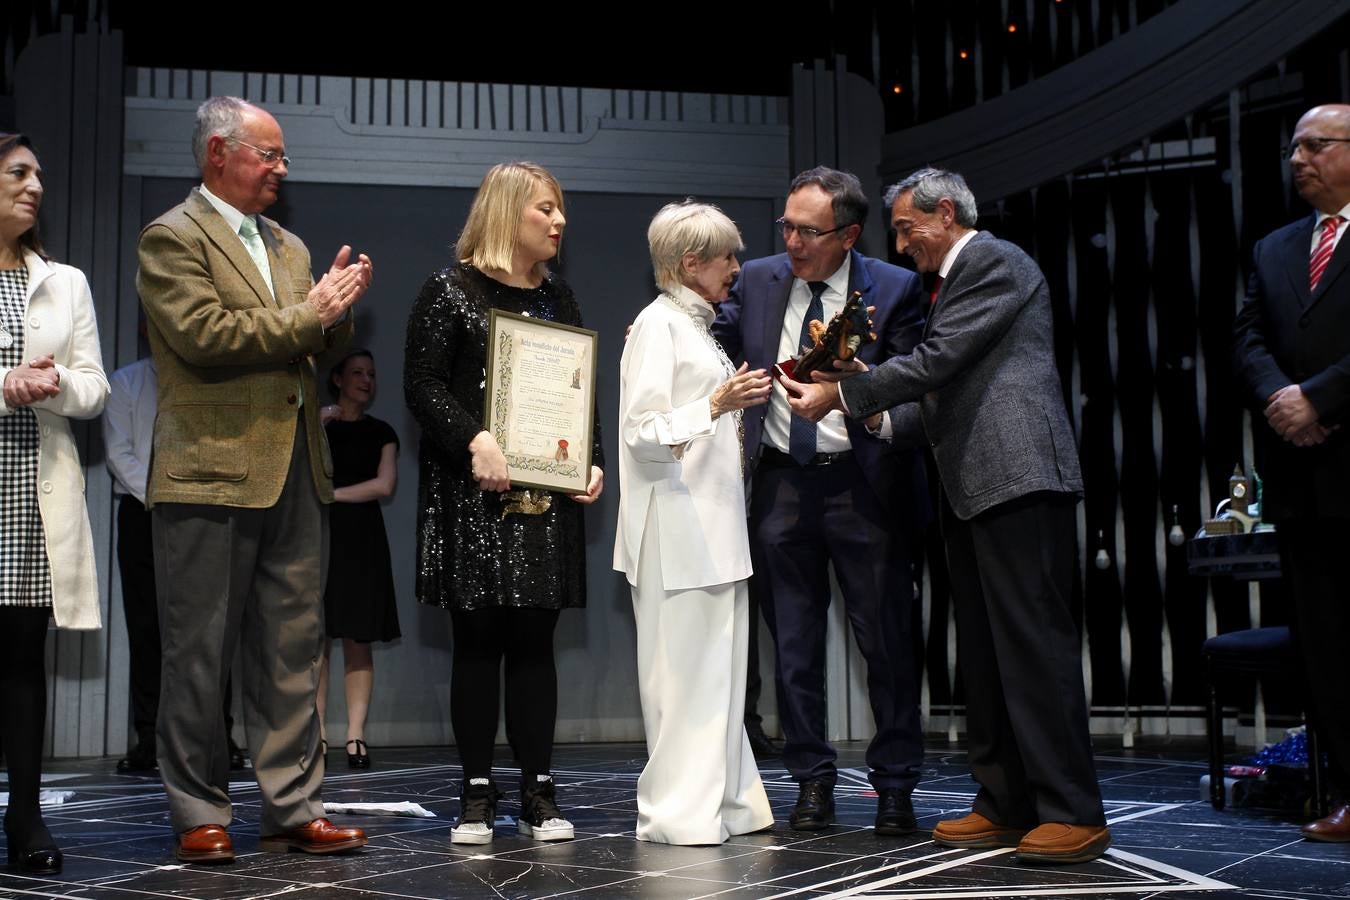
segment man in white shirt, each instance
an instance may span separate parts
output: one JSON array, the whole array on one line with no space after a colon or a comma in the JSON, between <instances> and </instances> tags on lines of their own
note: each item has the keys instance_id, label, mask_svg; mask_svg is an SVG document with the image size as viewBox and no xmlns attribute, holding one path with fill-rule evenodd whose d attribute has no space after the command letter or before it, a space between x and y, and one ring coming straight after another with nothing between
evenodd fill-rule
<instances>
[{"instance_id":1,"label":"man in white shirt","mask_svg":"<svg viewBox=\"0 0 1350 900\"><path fill-rule=\"evenodd\" d=\"M110 392L102 417L106 467L112 476L117 505L117 552L124 615L127 629L132 720L137 743L116 765L118 772L130 775L157 770L155 730L159 703L161 668L161 651L150 515L145 503L158 394L153 358L144 357L117 370L109 376ZM233 740L232 691L228 681L222 698L227 746L231 770L244 768L246 756Z\"/></svg>"},{"instance_id":2,"label":"man in white shirt","mask_svg":"<svg viewBox=\"0 0 1350 900\"><path fill-rule=\"evenodd\" d=\"M128 639L132 717L137 744L117 765L118 772L135 773L152 771L157 767L155 733L160 684L160 639L154 577L150 516L143 503L150 462L157 393L153 360L144 357L109 375L110 393L102 415L106 465L114 480L114 494L118 498L117 553Z\"/></svg>"},{"instance_id":3,"label":"man in white shirt","mask_svg":"<svg viewBox=\"0 0 1350 900\"><path fill-rule=\"evenodd\" d=\"M1015 846L1020 862L1056 864L1083 862L1100 856L1110 844L1092 757L1081 665L1081 640L1069 606L1075 560L1076 504L1082 489L1075 438L1066 410L1053 350L1053 321L1048 286L1036 263L1017 247L976 229L976 200L959 174L924 168L892 187L887 195L898 250L912 257L919 271L939 275L923 339L911 352L843 380L791 388L793 413L814 420L833 410L864 417L902 403L893 423L898 433L923 433L931 448L941 480L941 522L948 559L961 669L966 687L968 756L979 790L970 815L938 823L933 832L935 843L964 848Z\"/></svg>"}]
</instances>

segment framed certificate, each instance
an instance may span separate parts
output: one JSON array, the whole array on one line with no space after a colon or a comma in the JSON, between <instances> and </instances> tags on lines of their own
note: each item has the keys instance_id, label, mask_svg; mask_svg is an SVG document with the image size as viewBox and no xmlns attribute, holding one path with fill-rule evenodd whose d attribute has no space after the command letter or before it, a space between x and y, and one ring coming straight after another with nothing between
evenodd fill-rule
<instances>
[{"instance_id":1,"label":"framed certificate","mask_svg":"<svg viewBox=\"0 0 1350 900\"><path fill-rule=\"evenodd\" d=\"M489 312L484 429L494 437L506 458L513 487L541 488L572 494L585 493L589 483L594 420L597 332L493 309Z\"/></svg>"}]
</instances>

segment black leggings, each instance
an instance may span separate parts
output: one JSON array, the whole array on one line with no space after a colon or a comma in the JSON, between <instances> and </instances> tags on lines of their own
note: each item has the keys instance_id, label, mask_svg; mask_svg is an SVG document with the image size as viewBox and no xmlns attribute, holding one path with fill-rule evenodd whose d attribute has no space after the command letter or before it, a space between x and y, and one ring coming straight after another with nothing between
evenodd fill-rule
<instances>
[{"instance_id":1,"label":"black leggings","mask_svg":"<svg viewBox=\"0 0 1350 900\"><path fill-rule=\"evenodd\" d=\"M4 826L9 852L50 845L51 839L42 822L39 801L46 708L45 644L50 608L33 608L0 606L0 735L7 769L10 795L4 819Z\"/></svg>"},{"instance_id":2,"label":"black leggings","mask_svg":"<svg viewBox=\"0 0 1350 900\"><path fill-rule=\"evenodd\" d=\"M552 638L559 614L558 610L502 607L465 612L452 611L453 651L451 694L451 720L465 779L490 776L498 718L501 663L505 657L505 711L507 736L524 777L549 772L557 707L557 685Z\"/></svg>"}]
</instances>

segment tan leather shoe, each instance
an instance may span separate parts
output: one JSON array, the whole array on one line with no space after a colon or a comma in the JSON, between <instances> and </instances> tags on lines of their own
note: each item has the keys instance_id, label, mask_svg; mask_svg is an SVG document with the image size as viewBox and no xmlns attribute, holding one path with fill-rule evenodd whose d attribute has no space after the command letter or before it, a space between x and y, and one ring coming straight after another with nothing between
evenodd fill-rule
<instances>
[{"instance_id":1,"label":"tan leather shoe","mask_svg":"<svg viewBox=\"0 0 1350 900\"><path fill-rule=\"evenodd\" d=\"M1027 833L1017 846L1017 857L1020 862L1057 865L1086 862L1101 856L1109 846L1111 841L1109 829L1104 826L1077 825L1062 823L1044 823Z\"/></svg>"},{"instance_id":2,"label":"tan leather shoe","mask_svg":"<svg viewBox=\"0 0 1350 900\"><path fill-rule=\"evenodd\" d=\"M364 831L357 828L339 828L325 818L318 818L305 825L280 834L260 837L259 848L265 852L286 852L294 850L312 854L322 854L337 853L355 849L365 845L367 841Z\"/></svg>"},{"instance_id":3,"label":"tan leather shoe","mask_svg":"<svg viewBox=\"0 0 1350 900\"><path fill-rule=\"evenodd\" d=\"M932 834L934 842L944 846L966 849L979 849L1017 846L1028 830L1003 826L974 811L959 819L940 821L934 828Z\"/></svg>"},{"instance_id":4,"label":"tan leather shoe","mask_svg":"<svg viewBox=\"0 0 1350 900\"><path fill-rule=\"evenodd\" d=\"M1343 805L1336 809L1329 815L1321 819L1305 824L1301 829L1303 836L1308 839L1325 842L1350 842L1350 805Z\"/></svg>"},{"instance_id":5,"label":"tan leather shoe","mask_svg":"<svg viewBox=\"0 0 1350 900\"><path fill-rule=\"evenodd\" d=\"M215 824L208 824L192 828L176 836L175 856L179 861L201 863L215 863L232 861L235 857L230 837L222 826Z\"/></svg>"}]
</instances>

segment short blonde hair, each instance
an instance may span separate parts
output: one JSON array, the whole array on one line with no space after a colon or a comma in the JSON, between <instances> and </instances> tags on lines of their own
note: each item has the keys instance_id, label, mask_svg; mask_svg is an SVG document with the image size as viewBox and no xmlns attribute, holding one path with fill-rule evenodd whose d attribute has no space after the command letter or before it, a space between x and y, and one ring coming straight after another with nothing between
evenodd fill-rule
<instances>
[{"instance_id":1,"label":"short blonde hair","mask_svg":"<svg viewBox=\"0 0 1350 900\"><path fill-rule=\"evenodd\" d=\"M528 161L500 163L488 171L478 189L455 250L460 263L471 264L481 270L510 271L522 215L541 182L555 193L559 210L565 212L562 189L552 174L543 167ZM547 274L547 265L540 261L535 272L542 277Z\"/></svg>"},{"instance_id":2,"label":"short blonde hair","mask_svg":"<svg viewBox=\"0 0 1350 900\"><path fill-rule=\"evenodd\" d=\"M653 217L648 230L649 248L657 286L664 291L671 292L684 283L682 263L685 254L692 252L701 261L706 262L744 248L740 233L734 222L715 205L703 203L688 198L683 201L667 204Z\"/></svg>"}]
</instances>

